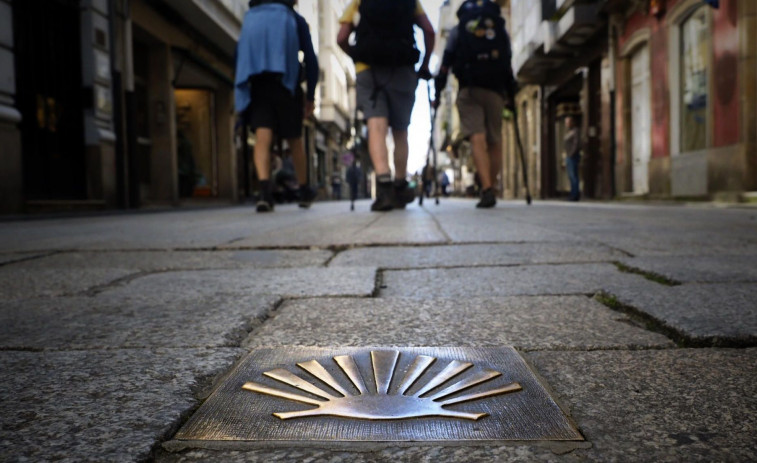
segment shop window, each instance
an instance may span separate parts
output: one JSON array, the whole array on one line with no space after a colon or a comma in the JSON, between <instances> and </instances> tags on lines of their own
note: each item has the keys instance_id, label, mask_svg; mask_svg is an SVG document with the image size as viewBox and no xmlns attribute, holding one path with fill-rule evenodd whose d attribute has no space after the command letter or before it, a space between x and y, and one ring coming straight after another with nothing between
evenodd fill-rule
<instances>
[{"instance_id":1,"label":"shop window","mask_svg":"<svg viewBox=\"0 0 757 463\"><path fill-rule=\"evenodd\" d=\"M710 33L706 6L697 10L681 24L680 45L681 49L679 90L680 94L681 152L701 150L707 147L707 110L709 98L708 83L710 39Z\"/></svg>"}]
</instances>

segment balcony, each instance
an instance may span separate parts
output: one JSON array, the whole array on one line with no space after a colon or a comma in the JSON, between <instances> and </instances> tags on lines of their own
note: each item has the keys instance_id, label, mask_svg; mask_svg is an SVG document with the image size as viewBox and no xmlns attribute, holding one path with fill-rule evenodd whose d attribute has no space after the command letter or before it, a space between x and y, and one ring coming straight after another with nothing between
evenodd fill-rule
<instances>
[{"instance_id":1,"label":"balcony","mask_svg":"<svg viewBox=\"0 0 757 463\"><path fill-rule=\"evenodd\" d=\"M568 0L543 0L540 4L520 0L520 11L527 13L519 18L514 15L513 24L522 21L523 26L516 30L513 39L514 51L513 68L521 80L530 83L545 83L551 71L559 68L577 55L577 48L583 45L595 35L604 25L599 15L606 0L592 1Z\"/></svg>"},{"instance_id":2,"label":"balcony","mask_svg":"<svg viewBox=\"0 0 757 463\"><path fill-rule=\"evenodd\" d=\"M161 0L176 12L180 12L182 17L194 28L201 33L216 46L233 56L236 45L241 29L242 20L246 10L246 2L238 0Z\"/></svg>"}]
</instances>

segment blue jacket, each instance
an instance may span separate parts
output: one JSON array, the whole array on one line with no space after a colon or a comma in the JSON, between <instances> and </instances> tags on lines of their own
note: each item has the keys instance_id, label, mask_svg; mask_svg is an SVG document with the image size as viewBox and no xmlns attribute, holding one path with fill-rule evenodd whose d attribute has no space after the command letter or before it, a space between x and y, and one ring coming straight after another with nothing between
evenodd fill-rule
<instances>
[{"instance_id":1,"label":"blue jacket","mask_svg":"<svg viewBox=\"0 0 757 463\"><path fill-rule=\"evenodd\" d=\"M251 8L245 15L237 48L237 55L235 85L235 106L238 113L244 111L250 103L250 93L248 83L250 77L266 72L278 73L282 74L282 84L293 94L298 83L300 68L298 57L299 46L298 27L294 11L286 6L278 3L267 3Z\"/></svg>"}]
</instances>

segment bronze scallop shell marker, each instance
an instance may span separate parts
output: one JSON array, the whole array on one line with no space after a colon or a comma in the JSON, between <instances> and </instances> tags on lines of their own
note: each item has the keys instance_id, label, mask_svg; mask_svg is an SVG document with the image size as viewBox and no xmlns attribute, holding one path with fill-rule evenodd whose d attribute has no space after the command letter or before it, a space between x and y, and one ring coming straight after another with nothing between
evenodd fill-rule
<instances>
[{"instance_id":1,"label":"bronze scallop shell marker","mask_svg":"<svg viewBox=\"0 0 757 463\"><path fill-rule=\"evenodd\" d=\"M399 358L400 351L370 351L372 382L366 384L354 357L346 355L332 357L345 377L337 379L315 359L297 364L306 374L306 379L282 368L264 372L264 376L311 395L315 398L254 382L246 382L242 387L246 390L314 406L315 408L299 411L273 413L277 417L283 420L302 417L327 416L371 420L395 420L428 417L445 417L472 420L478 420L488 414L482 413L457 411L444 408L452 405L520 391L523 387L515 381L504 386L458 395L463 391L485 383L502 375L498 371L486 369L467 374L473 363L451 360L442 370L428 378L424 374L437 358L425 355L417 355L410 365L397 385L392 387Z\"/></svg>"}]
</instances>

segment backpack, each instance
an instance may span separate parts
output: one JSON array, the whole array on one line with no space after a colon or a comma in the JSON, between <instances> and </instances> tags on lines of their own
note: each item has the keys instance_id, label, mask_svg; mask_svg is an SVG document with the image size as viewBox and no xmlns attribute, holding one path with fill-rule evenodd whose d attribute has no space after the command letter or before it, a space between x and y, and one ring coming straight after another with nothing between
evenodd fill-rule
<instances>
[{"instance_id":1,"label":"backpack","mask_svg":"<svg viewBox=\"0 0 757 463\"><path fill-rule=\"evenodd\" d=\"M359 7L360 21L356 29L356 43L352 49L351 56L354 61L372 65L393 66L413 65L418 61L420 54L416 47L413 27L415 20L416 0L362 0Z\"/></svg>"},{"instance_id":2,"label":"backpack","mask_svg":"<svg viewBox=\"0 0 757 463\"><path fill-rule=\"evenodd\" d=\"M500 7L495 3L489 0L467 0L458 10L457 15L459 20L457 44L453 66L453 72L460 82L460 86L473 86L486 88L497 91L507 90L512 79L511 58L512 54L510 40L505 30L505 21L501 16Z\"/></svg>"},{"instance_id":3,"label":"backpack","mask_svg":"<svg viewBox=\"0 0 757 463\"><path fill-rule=\"evenodd\" d=\"M295 0L250 0L248 4L250 8L266 3L280 3L291 8L294 8Z\"/></svg>"}]
</instances>

